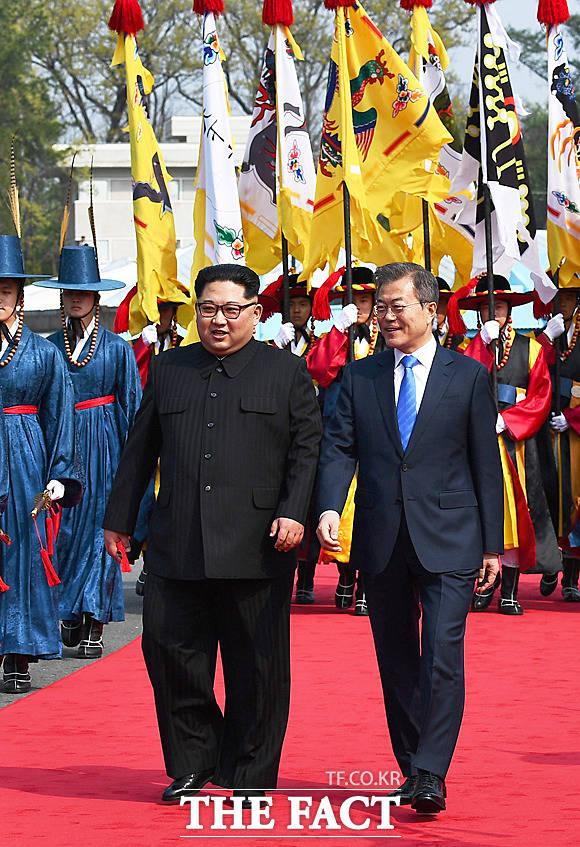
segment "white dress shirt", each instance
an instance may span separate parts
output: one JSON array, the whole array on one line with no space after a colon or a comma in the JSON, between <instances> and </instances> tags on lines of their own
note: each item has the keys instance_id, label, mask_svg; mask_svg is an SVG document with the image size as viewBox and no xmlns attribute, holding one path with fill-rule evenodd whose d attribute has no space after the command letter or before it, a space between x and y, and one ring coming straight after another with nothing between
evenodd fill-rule
<instances>
[{"instance_id":1,"label":"white dress shirt","mask_svg":"<svg viewBox=\"0 0 580 847\"><path fill-rule=\"evenodd\" d=\"M0 359L3 357L8 347L8 342L4 335L0 335ZM14 315L10 324L6 323L7 328L13 337L16 330L18 322L18 316Z\"/></svg>"},{"instance_id":2,"label":"white dress shirt","mask_svg":"<svg viewBox=\"0 0 580 847\"><path fill-rule=\"evenodd\" d=\"M81 339L77 341L75 348L71 355L72 361L77 362L84 347L94 328L95 322L94 316L93 318L85 330Z\"/></svg>"},{"instance_id":3,"label":"white dress shirt","mask_svg":"<svg viewBox=\"0 0 580 847\"><path fill-rule=\"evenodd\" d=\"M421 403L429 374L437 348L437 343L432 334L429 341L423 346L411 354L407 354L400 350L395 348L394 353L395 357L394 378L395 407L397 404L401 385L405 369L401 361L406 355L412 355L418 360L418 364L414 365L413 372L415 380L416 396L416 407L418 413Z\"/></svg>"}]
</instances>

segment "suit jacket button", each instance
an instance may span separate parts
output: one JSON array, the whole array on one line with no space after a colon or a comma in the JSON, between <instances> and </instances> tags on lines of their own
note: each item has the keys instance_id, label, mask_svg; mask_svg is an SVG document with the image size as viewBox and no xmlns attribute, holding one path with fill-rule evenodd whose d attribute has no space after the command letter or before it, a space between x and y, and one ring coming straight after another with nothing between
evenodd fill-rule
<instances>
[{"instance_id":1,"label":"suit jacket button","mask_svg":"<svg viewBox=\"0 0 580 847\"><path fill-rule=\"evenodd\" d=\"M211 392L210 395L211 398L217 398L217 396L218 396L216 392Z\"/></svg>"},{"instance_id":2,"label":"suit jacket button","mask_svg":"<svg viewBox=\"0 0 580 847\"><path fill-rule=\"evenodd\" d=\"M402 466L402 471L407 471L408 469L408 467L406 463L403 463Z\"/></svg>"},{"instance_id":3,"label":"suit jacket button","mask_svg":"<svg viewBox=\"0 0 580 847\"><path fill-rule=\"evenodd\" d=\"M401 499L403 498L397 497L395 501L396 504L402 504L403 500Z\"/></svg>"},{"instance_id":4,"label":"suit jacket button","mask_svg":"<svg viewBox=\"0 0 580 847\"><path fill-rule=\"evenodd\" d=\"M212 453L205 453L204 456L204 458L208 460L212 458Z\"/></svg>"},{"instance_id":5,"label":"suit jacket button","mask_svg":"<svg viewBox=\"0 0 580 847\"><path fill-rule=\"evenodd\" d=\"M209 428L213 428L215 424L212 422L208 422L207 427Z\"/></svg>"},{"instance_id":6,"label":"suit jacket button","mask_svg":"<svg viewBox=\"0 0 580 847\"><path fill-rule=\"evenodd\" d=\"M211 491L211 487L210 485L206 485L204 488L205 493L206 492L210 492Z\"/></svg>"}]
</instances>

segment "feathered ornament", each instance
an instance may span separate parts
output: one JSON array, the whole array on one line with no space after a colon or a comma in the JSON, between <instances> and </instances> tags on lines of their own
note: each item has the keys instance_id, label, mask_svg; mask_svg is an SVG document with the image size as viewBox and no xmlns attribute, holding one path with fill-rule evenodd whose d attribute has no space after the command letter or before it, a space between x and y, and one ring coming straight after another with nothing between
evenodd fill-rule
<instances>
[{"instance_id":1,"label":"feathered ornament","mask_svg":"<svg viewBox=\"0 0 580 847\"><path fill-rule=\"evenodd\" d=\"M548 27L555 26L565 22L569 19L570 15L567 3L567 0L539 0L537 16L538 21Z\"/></svg>"},{"instance_id":2,"label":"feathered ornament","mask_svg":"<svg viewBox=\"0 0 580 847\"><path fill-rule=\"evenodd\" d=\"M70 209L71 192L75 158L76 158L76 152L72 158L66 199L61 226L59 252L61 252L65 242L68 229Z\"/></svg>"},{"instance_id":3,"label":"feathered ornament","mask_svg":"<svg viewBox=\"0 0 580 847\"><path fill-rule=\"evenodd\" d=\"M351 7L356 5L356 0L324 0L324 4L327 9L331 10L335 10L340 7Z\"/></svg>"},{"instance_id":4,"label":"feathered ornament","mask_svg":"<svg viewBox=\"0 0 580 847\"><path fill-rule=\"evenodd\" d=\"M110 29L119 33L123 32L128 35L136 35L139 31L144 29L144 22L141 9L138 0L116 0L108 25Z\"/></svg>"},{"instance_id":5,"label":"feathered ornament","mask_svg":"<svg viewBox=\"0 0 580 847\"><path fill-rule=\"evenodd\" d=\"M199 15L203 15L206 13L213 13L215 17L224 13L224 4L223 0L194 0L193 7L193 11Z\"/></svg>"},{"instance_id":6,"label":"feathered ornament","mask_svg":"<svg viewBox=\"0 0 580 847\"><path fill-rule=\"evenodd\" d=\"M21 224L19 202L19 196L15 172L15 139L13 135L11 143L10 162L10 178L9 201L10 209L17 236L21 239Z\"/></svg>"},{"instance_id":7,"label":"feathered ornament","mask_svg":"<svg viewBox=\"0 0 580 847\"><path fill-rule=\"evenodd\" d=\"M279 24L283 26L291 26L293 22L293 15L292 0L264 0L262 16L262 21L265 25L272 26Z\"/></svg>"},{"instance_id":8,"label":"feathered ornament","mask_svg":"<svg viewBox=\"0 0 580 847\"><path fill-rule=\"evenodd\" d=\"M90 193L89 195L90 199L88 211L88 215L92 234L93 242L98 273L100 279L100 274L98 256L97 241L94 212L93 191L93 157L91 157L90 178Z\"/></svg>"}]
</instances>

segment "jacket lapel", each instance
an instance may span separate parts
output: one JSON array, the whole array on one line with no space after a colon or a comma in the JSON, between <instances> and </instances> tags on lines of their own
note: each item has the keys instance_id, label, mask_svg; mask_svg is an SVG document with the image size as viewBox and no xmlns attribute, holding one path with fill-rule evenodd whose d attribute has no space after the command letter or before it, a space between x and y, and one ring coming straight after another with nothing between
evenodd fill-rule
<instances>
[{"instance_id":1,"label":"jacket lapel","mask_svg":"<svg viewBox=\"0 0 580 847\"><path fill-rule=\"evenodd\" d=\"M423 433L448 386L454 371L453 364L453 356L445 349L438 345L436 351L426 385L424 393L415 424L407 447L406 454L410 453L415 444L419 442Z\"/></svg>"},{"instance_id":2,"label":"jacket lapel","mask_svg":"<svg viewBox=\"0 0 580 847\"><path fill-rule=\"evenodd\" d=\"M394 352L390 349L374 357L379 366L374 382L378 403L386 425L387 431L399 455L403 456L403 449L399 432L394 399Z\"/></svg>"}]
</instances>

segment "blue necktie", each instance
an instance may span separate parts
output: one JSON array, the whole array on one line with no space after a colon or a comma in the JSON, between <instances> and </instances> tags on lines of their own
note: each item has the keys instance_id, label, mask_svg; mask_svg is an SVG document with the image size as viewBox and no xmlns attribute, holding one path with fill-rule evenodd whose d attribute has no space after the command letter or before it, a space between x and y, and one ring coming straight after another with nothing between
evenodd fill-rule
<instances>
[{"instance_id":1,"label":"blue necktie","mask_svg":"<svg viewBox=\"0 0 580 847\"><path fill-rule=\"evenodd\" d=\"M411 355L406 355L401 359L401 363L404 367L404 374L400 388L397 406L397 416L401 440L404 450L406 450L417 417L415 377L413 371L414 366L418 363L418 359Z\"/></svg>"}]
</instances>

